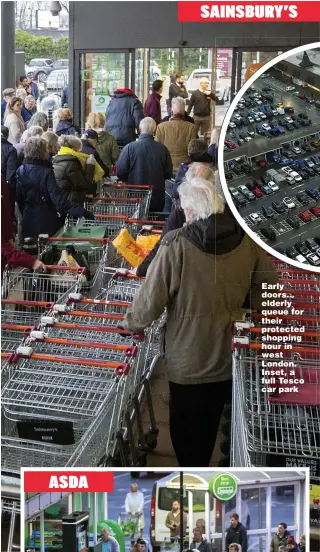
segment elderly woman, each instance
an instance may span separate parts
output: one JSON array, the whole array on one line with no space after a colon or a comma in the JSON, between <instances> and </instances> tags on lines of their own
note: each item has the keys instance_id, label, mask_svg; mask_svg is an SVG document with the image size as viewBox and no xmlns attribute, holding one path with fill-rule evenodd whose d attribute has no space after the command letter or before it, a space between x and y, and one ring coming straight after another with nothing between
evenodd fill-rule
<instances>
[{"instance_id":1,"label":"elderly woman","mask_svg":"<svg viewBox=\"0 0 320 552\"><path fill-rule=\"evenodd\" d=\"M52 160L53 157L58 153L59 149L58 141L58 137L54 132L48 131L44 133L43 132L42 138L47 142L48 152L48 160Z\"/></svg>"},{"instance_id":2,"label":"elderly woman","mask_svg":"<svg viewBox=\"0 0 320 552\"><path fill-rule=\"evenodd\" d=\"M24 100L24 105L25 111L29 114L30 118L36 113L37 109L36 105L36 101L33 95L27 95L25 99Z\"/></svg>"},{"instance_id":3,"label":"elderly woman","mask_svg":"<svg viewBox=\"0 0 320 552\"><path fill-rule=\"evenodd\" d=\"M9 130L8 140L11 144L15 145L20 142L21 137L25 129L25 125L23 119L21 115L22 104L21 100L17 97L13 97L8 103L4 115L4 124Z\"/></svg>"},{"instance_id":4,"label":"elderly woman","mask_svg":"<svg viewBox=\"0 0 320 552\"><path fill-rule=\"evenodd\" d=\"M16 91L16 97L20 99L22 103L21 111L21 115L25 123L26 123L30 120L31 116L26 109L24 105L24 102L27 96L27 92L26 92L25 88L17 88Z\"/></svg>"},{"instance_id":5,"label":"elderly woman","mask_svg":"<svg viewBox=\"0 0 320 552\"><path fill-rule=\"evenodd\" d=\"M111 172L111 168L118 158L120 154L119 147L114 137L110 133L105 130L105 118L103 114L99 112L97 113L91 112L88 117L86 125L87 129L92 129L96 131L98 135L98 141L96 146L96 150L105 166L109 168L109 173Z\"/></svg>"},{"instance_id":6,"label":"elderly woman","mask_svg":"<svg viewBox=\"0 0 320 552\"><path fill-rule=\"evenodd\" d=\"M69 108L60 108L57 113L58 119L59 121L55 129L55 133L59 136L64 135L79 135L78 131L74 125L72 121L72 114Z\"/></svg>"},{"instance_id":7,"label":"elderly woman","mask_svg":"<svg viewBox=\"0 0 320 552\"><path fill-rule=\"evenodd\" d=\"M41 112L36 112L31 118L28 122L27 124L27 128L29 128L32 126L41 126L45 133L48 129L48 119L45 113Z\"/></svg>"},{"instance_id":8,"label":"elderly woman","mask_svg":"<svg viewBox=\"0 0 320 552\"><path fill-rule=\"evenodd\" d=\"M53 159L53 168L57 183L65 197L71 201L78 204L83 204L87 194L94 194L96 190L96 185L94 182L94 177L96 161L92 155L89 155L85 161L80 153L82 148L82 141L78 137L64 135L59 137L58 142L60 149L58 153Z\"/></svg>"},{"instance_id":9,"label":"elderly woman","mask_svg":"<svg viewBox=\"0 0 320 552\"><path fill-rule=\"evenodd\" d=\"M84 216L88 218L93 218L92 214L88 212L82 207L67 200L57 185L51 164L47 160L47 143L40 136L35 136L28 139L25 145L25 158L23 164L17 171L17 200L20 211L22 215L22 230L24 238L29 237L37 238L39 234L49 234L50 236L56 233L63 224L65 215L69 214L73 217L78 218Z\"/></svg>"},{"instance_id":10,"label":"elderly woman","mask_svg":"<svg viewBox=\"0 0 320 552\"><path fill-rule=\"evenodd\" d=\"M15 147L17 151L17 155L18 167L22 164L24 156L24 150L25 144L30 137L35 136L41 136L43 133L43 129L39 126L33 126L24 131L24 132L21 138L20 143L15 145Z\"/></svg>"},{"instance_id":11,"label":"elderly woman","mask_svg":"<svg viewBox=\"0 0 320 552\"><path fill-rule=\"evenodd\" d=\"M127 311L123 324L125 329L134 332L142 331L159 318L166 307L167 315L164 339L165 347L165 362L170 394L170 435L179 466L202 467L209 466L225 401L231 400L232 382L232 334L234 322L241 317L242 307L249 293L252 309L261 309L261 283L277 283L276 273L265 252L248 237L230 215L224 212L224 201L210 181L197 177L182 183L179 190L181 205L187 221L182 229L168 233L162 241L157 254L149 268L146 279L139 289Z\"/></svg>"}]
</instances>

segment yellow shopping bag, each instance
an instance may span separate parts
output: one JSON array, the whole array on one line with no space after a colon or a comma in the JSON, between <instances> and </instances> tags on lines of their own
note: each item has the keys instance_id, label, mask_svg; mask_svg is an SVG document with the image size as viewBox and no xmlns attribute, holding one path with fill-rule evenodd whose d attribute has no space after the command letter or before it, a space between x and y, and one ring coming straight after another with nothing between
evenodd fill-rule
<instances>
[{"instance_id":1,"label":"yellow shopping bag","mask_svg":"<svg viewBox=\"0 0 320 552\"><path fill-rule=\"evenodd\" d=\"M137 237L136 242L146 254L149 254L156 244L161 238L161 234L159 233L160 234L139 235Z\"/></svg>"},{"instance_id":2,"label":"yellow shopping bag","mask_svg":"<svg viewBox=\"0 0 320 552\"><path fill-rule=\"evenodd\" d=\"M133 267L138 267L142 263L146 256L146 255L141 248L130 234L126 228L123 228L120 232L118 236L113 240L113 244L116 249L125 260Z\"/></svg>"}]
</instances>

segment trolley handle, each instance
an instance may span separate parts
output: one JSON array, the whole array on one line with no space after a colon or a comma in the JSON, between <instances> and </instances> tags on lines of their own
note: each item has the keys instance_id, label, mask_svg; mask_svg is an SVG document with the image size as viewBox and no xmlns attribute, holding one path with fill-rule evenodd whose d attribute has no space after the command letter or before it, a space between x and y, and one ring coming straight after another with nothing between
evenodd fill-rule
<instances>
[{"instance_id":1,"label":"trolley handle","mask_svg":"<svg viewBox=\"0 0 320 552\"><path fill-rule=\"evenodd\" d=\"M140 219L128 219L127 222L132 224L151 225L156 225L163 226L165 225L165 221L148 220Z\"/></svg>"},{"instance_id":2,"label":"trolley handle","mask_svg":"<svg viewBox=\"0 0 320 552\"><path fill-rule=\"evenodd\" d=\"M90 201L102 201L111 203L116 202L114 203L120 202L125 203L123 202L136 203L140 203L142 199L138 198L128 198L108 197L103 197L97 196L95 197L91 197L87 198L92 200Z\"/></svg>"},{"instance_id":3,"label":"trolley handle","mask_svg":"<svg viewBox=\"0 0 320 552\"><path fill-rule=\"evenodd\" d=\"M74 329L86 331L90 331L106 333L111 333L120 334L125 337L131 336L134 341L144 341L144 332L138 332L133 334L126 330L116 327L110 326L88 325L72 323L60 323L53 321L52 323L48 323L47 326L56 328L67 329Z\"/></svg>"},{"instance_id":4,"label":"trolley handle","mask_svg":"<svg viewBox=\"0 0 320 552\"><path fill-rule=\"evenodd\" d=\"M28 334L35 328L31 326L30 326L14 324L4 323L1 324L1 329L6 330L20 331L26 334Z\"/></svg>"},{"instance_id":5,"label":"trolley handle","mask_svg":"<svg viewBox=\"0 0 320 552\"><path fill-rule=\"evenodd\" d=\"M144 190L144 189L148 190L152 190L154 186L152 185L139 185L120 183L106 183L101 187L106 187L118 189L126 189L131 190L129 189L138 190Z\"/></svg>"},{"instance_id":6,"label":"trolley handle","mask_svg":"<svg viewBox=\"0 0 320 552\"><path fill-rule=\"evenodd\" d=\"M126 222L127 222L127 216L123 215L118 215L100 214L94 214L94 217L97 219L112 220L122 220Z\"/></svg>"},{"instance_id":7,"label":"trolley handle","mask_svg":"<svg viewBox=\"0 0 320 552\"><path fill-rule=\"evenodd\" d=\"M113 313L96 313L84 311L76 311L70 310L72 311L68 311L61 313L64 314L69 315L77 317L92 318L97 318L115 320L121 320L125 319L123 314Z\"/></svg>"},{"instance_id":8,"label":"trolley handle","mask_svg":"<svg viewBox=\"0 0 320 552\"><path fill-rule=\"evenodd\" d=\"M133 280L141 280L141 281L145 280L145 277L140 277L128 271L128 269L123 269L123 272L121 272L121 269L116 272L115 273L113 276L114 279L119 278L127 278Z\"/></svg>"},{"instance_id":9,"label":"trolley handle","mask_svg":"<svg viewBox=\"0 0 320 552\"><path fill-rule=\"evenodd\" d=\"M109 240L108 238L92 238L84 236L82 237L71 238L61 237L50 237L46 238L42 237L39 237L39 240L47 241L52 242L82 242L99 243L106 244L110 241ZM61 269L65 268L67 270L72 270L72 268L70 267L62 267L50 266L49 268L55 269L57 268Z\"/></svg>"},{"instance_id":10,"label":"trolley handle","mask_svg":"<svg viewBox=\"0 0 320 552\"><path fill-rule=\"evenodd\" d=\"M68 298L67 303L75 303L88 304L109 306L124 307L129 307L131 303L127 301L117 301L103 300L87 298L75 298L71 296L71 297Z\"/></svg>"},{"instance_id":11,"label":"trolley handle","mask_svg":"<svg viewBox=\"0 0 320 552\"><path fill-rule=\"evenodd\" d=\"M36 336L34 339L36 341L40 341L45 343L67 345L78 347L95 348L103 350L121 351L125 352L126 356L134 358L136 355L138 350L137 346L131 346L114 344L104 343L100 343L92 341L82 341L60 338L45 337L42 339Z\"/></svg>"},{"instance_id":12,"label":"trolley handle","mask_svg":"<svg viewBox=\"0 0 320 552\"><path fill-rule=\"evenodd\" d=\"M47 310L51 309L54 305L55 303L53 302L37 301L17 300L1 299L1 303L4 304L10 305L27 306L33 307L34 306L38 306L43 307Z\"/></svg>"}]
</instances>

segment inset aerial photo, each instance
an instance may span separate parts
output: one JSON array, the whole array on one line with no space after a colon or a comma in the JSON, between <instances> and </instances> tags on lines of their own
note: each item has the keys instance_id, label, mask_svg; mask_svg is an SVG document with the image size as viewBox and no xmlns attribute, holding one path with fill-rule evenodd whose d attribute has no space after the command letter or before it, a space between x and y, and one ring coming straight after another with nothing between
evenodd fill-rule
<instances>
[{"instance_id":1,"label":"inset aerial photo","mask_svg":"<svg viewBox=\"0 0 320 552\"><path fill-rule=\"evenodd\" d=\"M297 53L277 63L260 75L244 93L233 110L228 126L224 142L224 174L231 197L245 224L265 243L290 259L311 267L320 267L320 52L320 48L313 48Z\"/></svg>"}]
</instances>

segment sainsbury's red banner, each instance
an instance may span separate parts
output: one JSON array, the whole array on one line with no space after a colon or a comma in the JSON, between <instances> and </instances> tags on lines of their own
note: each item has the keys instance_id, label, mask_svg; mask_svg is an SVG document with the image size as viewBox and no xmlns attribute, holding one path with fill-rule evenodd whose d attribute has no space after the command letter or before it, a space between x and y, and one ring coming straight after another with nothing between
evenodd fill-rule
<instances>
[{"instance_id":1,"label":"sainsbury's red banner","mask_svg":"<svg viewBox=\"0 0 320 552\"><path fill-rule=\"evenodd\" d=\"M271 22L320 22L320 1L311 1L299 0L293 3L289 2L233 2L220 1L207 3L199 1L184 1L178 2L178 20L181 22Z\"/></svg>"},{"instance_id":2,"label":"sainsbury's red banner","mask_svg":"<svg viewBox=\"0 0 320 552\"><path fill-rule=\"evenodd\" d=\"M23 492L54 492L59 491L82 492L114 492L114 473L102 470L92 471L74 471L70 470L36 471L28 471L24 470L24 483Z\"/></svg>"}]
</instances>

